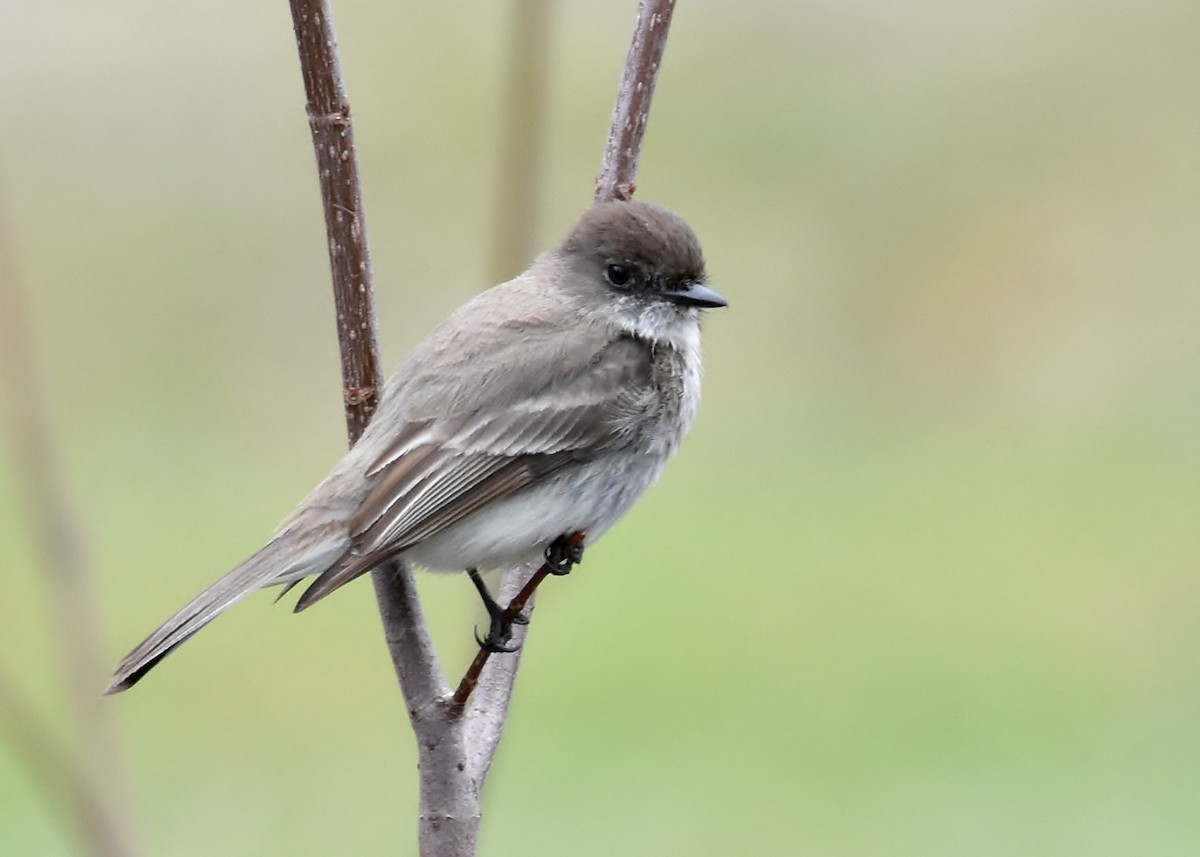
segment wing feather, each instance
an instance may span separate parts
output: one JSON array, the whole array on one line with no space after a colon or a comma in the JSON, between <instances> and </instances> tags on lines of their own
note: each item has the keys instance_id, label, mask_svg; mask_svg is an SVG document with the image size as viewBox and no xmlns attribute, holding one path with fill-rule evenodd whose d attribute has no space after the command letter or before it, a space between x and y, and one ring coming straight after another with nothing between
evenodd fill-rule
<instances>
[{"instance_id":1,"label":"wing feather","mask_svg":"<svg viewBox=\"0 0 1200 857\"><path fill-rule=\"evenodd\" d=\"M645 407L652 382L652 356L646 343L628 337L612 341L586 364L563 374L553 384L516 399L503 408L477 408L468 414L410 421L397 432L396 439L368 469L378 480L349 521L352 549L345 560L322 573L296 604L302 610L343 584L488 505L525 488L571 462L586 459L619 443L628 420Z\"/></svg>"}]
</instances>

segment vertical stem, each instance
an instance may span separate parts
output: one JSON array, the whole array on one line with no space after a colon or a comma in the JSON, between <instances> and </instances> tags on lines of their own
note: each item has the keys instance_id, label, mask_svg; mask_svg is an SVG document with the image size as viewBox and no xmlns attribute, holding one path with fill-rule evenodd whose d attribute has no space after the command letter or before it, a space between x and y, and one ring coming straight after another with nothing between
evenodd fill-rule
<instances>
[{"instance_id":1,"label":"vertical stem","mask_svg":"<svg viewBox=\"0 0 1200 857\"><path fill-rule=\"evenodd\" d=\"M307 101L307 111L317 160L332 275L342 369L345 417L350 444L358 440L375 409L383 380L379 362L372 276L350 113L333 26L331 8L326 0L290 0Z\"/></svg>"},{"instance_id":2,"label":"vertical stem","mask_svg":"<svg viewBox=\"0 0 1200 857\"><path fill-rule=\"evenodd\" d=\"M290 0L324 211L343 376L343 402L350 445L358 440L375 410L382 385L377 342L377 328L371 270L361 192L349 108L328 0ZM402 563L393 563L373 573L377 601L393 664L410 709L426 703L429 695L445 686L416 594L410 570Z\"/></svg>"},{"instance_id":3,"label":"vertical stem","mask_svg":"<svg viewBox=\"0 0 1200 857\"><path fill-rule=\"evenodd\" d=\"M358 440L375 410L382 387L370 261L349 108L328 0L290 0L321 190L332 275L343 378L343 396L348 435L351 445ZM421 787L418 839L423 857L467 857L474 854L480 814L477 788L467 775L461 720L449 718L444 700L450 696L425 623L410 570L402 563L391 563L372 574L385 638L416 738L420 763Z\"/></svg>"},{"instance_id":4,"label":"vertical stem","mask_svg":"<svg viewBox=\"0 0 1200 857\"><path fill-rule=\"evenodd\" d=\"M343 403L350 444L357 442L375 410L382 387L372 275L350 112L328 0L290 0L324 211L343 376ZM411 571L402 563L394 563L373 573L376 596L393 664L410 709L426 703L431 693L439 692L444 684L415 591Z\"/></svg>"}]
</instances>

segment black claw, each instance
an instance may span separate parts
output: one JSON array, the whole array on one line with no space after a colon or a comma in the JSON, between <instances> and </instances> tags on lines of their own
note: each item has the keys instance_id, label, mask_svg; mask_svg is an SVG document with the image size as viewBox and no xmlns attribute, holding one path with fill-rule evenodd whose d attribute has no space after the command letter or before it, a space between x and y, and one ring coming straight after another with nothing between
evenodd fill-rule
<instances>
[{"instance_id":1,"label":"black claw","mask_svg":"<svg viewBox=\"0 0 1200 857\"><path fill-rule=\"evenodd\" d=\"M498 604L487 589L476 569L468 569L467 573L479 593L489 617L489 630L487 636L481 639L476 628L474 634L477 644L483 649L492 653L511 653L520 649L520 644L508 645L512 635L511 624L528 624L529 620L527 616L519 614L509 619L505 618L505 609Z\"/></svg>"},{"instance_id":2,"label":"black claw","mask_svg":"<svg viewBox=\"0 0 1200 857\"><path fill-rule=\"evenodd\" d=\"M511 638L511 633L503 629L500 622L493 622L488 634L484 639L480 637L476 628L474 634L475 639L480 648L494 654L516 652L521 648L520 644L506 645Z\"/></svg>"},{"instance_id":3,"label":"black claw","mask_svg":"<svg viewBox=\"0 0 1200 857\"><path fill-rule=\"evenodd\" d=\"M550 573L557 576L561 576L569 574L573 567L582 560L584 548L581 539L575 539L565 535L559 537L548 546L544 555L547 568Z\"/></svg>"}]
</instances>

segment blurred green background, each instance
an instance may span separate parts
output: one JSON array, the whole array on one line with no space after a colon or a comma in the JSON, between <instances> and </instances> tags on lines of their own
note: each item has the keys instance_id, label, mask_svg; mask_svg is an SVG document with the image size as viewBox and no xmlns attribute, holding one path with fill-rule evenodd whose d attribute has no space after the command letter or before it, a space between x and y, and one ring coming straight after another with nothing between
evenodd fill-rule
<instances>
[{"instance_id":1,"label":"blurred green background","mask_svg":"<svg viewBox=\"0 0 1200 857\"><path fill-rule=\"evenodd\" d=\"M1200 5L1191 0L1123 2L684 2L677 9L639 178L639 196L683 212L704 242L713 283L732 303L707 319L705 404L695 432L662 481L572 576L545 589L486 802L481 854L1196 855L1200 850ZM41 372L103 594L106 659L114 663L141 636L258 544L345 448L321 214L286 3L15 0L0 31L0 197L30 300ZM133 773L136 808L151 855L397 854L415 851L415 751L367 585L363 582L300 617L263 595L238 606L131 693L115 699ZM364 175L386 364L393 365L434 322L488 284L507 4L355 3L336 8ZM557 8L540 246L554 243L589 201L635 4L573 1ZM0 458L0 657L54 729L69 724L44 589L7 458ZM0 743L0 854L68 855L77 849L11 752ZM470 659L474 595L463 577L420 578L448 671L457 675Z\"/></svg>"}]
</instances>

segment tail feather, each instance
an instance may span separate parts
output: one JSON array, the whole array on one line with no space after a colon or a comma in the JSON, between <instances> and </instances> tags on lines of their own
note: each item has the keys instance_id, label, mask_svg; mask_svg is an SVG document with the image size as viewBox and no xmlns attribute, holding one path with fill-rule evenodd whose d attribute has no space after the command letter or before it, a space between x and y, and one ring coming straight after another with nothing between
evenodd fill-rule
<instances>
[{"instance_id":1,"label":"tail feather","mask_svg":"<svg viewBox=\"0 0 1200 857\"><path fill-rule=\"evenodd\" d=\"M308 586L295 605L294 612L301 612L346 584L388 561L394 554L386 552L357 556L349 554L345 555L321 572L317 578Z\"/></svg>"},{"instance_id":2,"label":"tail feather","mask_svg":"<svg viewBox=\"0 0 1200 857\"><path fill-rule=\"evenodd\" d=\"M194 598L129 653L117 668L105 694L114 694L130 688L163 658L227 609L255 591L275 582L294 582L307 575L320 573L336 562L345 551L348 541L344 528L329 527L325 537L302 551L296 543L302 531L290 529L279 534L262 548ZM303 537L311 540L314 531L310 530Z\"/></svg>"}]
</instances>

